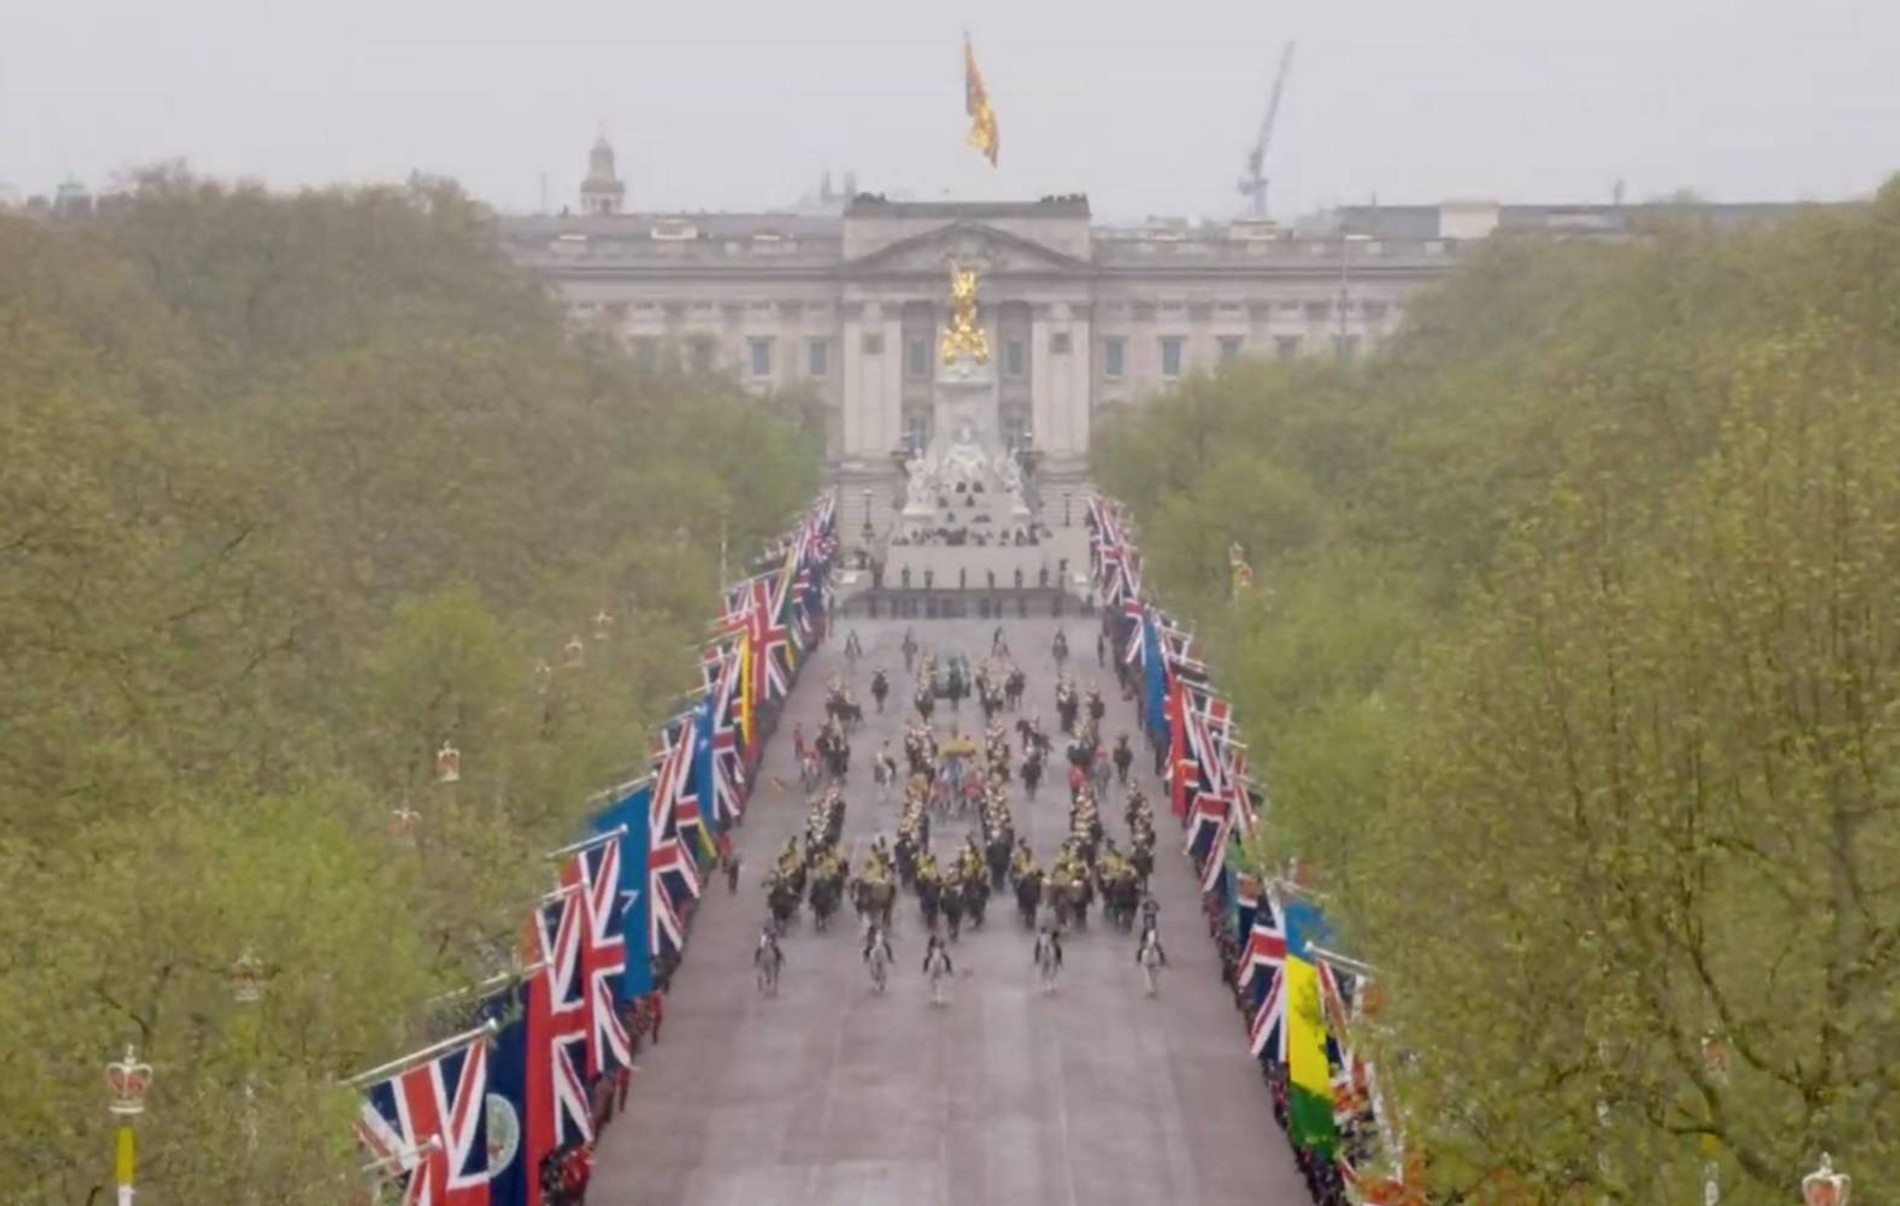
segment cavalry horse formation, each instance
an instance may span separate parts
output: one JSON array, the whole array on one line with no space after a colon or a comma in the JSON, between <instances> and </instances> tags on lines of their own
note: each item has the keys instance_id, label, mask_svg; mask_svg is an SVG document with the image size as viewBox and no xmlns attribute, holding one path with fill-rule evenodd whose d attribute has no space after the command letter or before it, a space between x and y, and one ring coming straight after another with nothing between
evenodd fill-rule
<instances>
[{"instance_id":1,"label":"cavalry horse formation","mask_svg":"<svg viewBox=\"0 0 1900 1206\"><path fill-rule=\"evenodd\" d=\"M1059 738L1045 731L1039 714L1023 714L1028 675L1011 659L999 628L990 654L974 665L962 654L918 651L914 660L913 716L904 728L901 764L886 744L873 765L881 803L901 780L892 838L878 832L858 860L844 842L852 737L864 724L864 712L844 676L830 680L823 721L809 745L800 726L793 738L810 809L803 832L788 839L763 882L769 916L765 933L773 948L807 908L815 931L827 930L847 900L859 920L873 991L883 992L892 960L889 940L901 895L913 898L928 940L922 969L939 1004L952 968L948 945L986 922L991 895L1008 889L1023 928L1035 934L1034 962L1043 991L1053 991L1062 960L1062 935L1085 928L1098 901L1104 923L1128 934L1142 921L1136 960L1152 995L1161 956L1148 880L1153 870L1155 834L1151 807L1138 786L1129 785L1127 738L1111 751L1100 730L1107 707L1095 683L1083 690L1068 667L1066 637L1056 637L1054 703L1067 766L1068 828L1045 867L1016 827L1011 801L1011 780L1018 774L1032 803ZM1123 817L1129 837L1125 851L1105 831L1101 809L1116 775L1126 787ZM954 721L943 732L932 722L942 700L954 716L974 696L983 719L980 741ZM933 844L933 823L967 825L962 838L940 851ZM880 667L870 678L879 713L890 690L890 676ZM1016 714L1014 753L1005 714ZM768 994L776 993L776 966Z\"/></svg>"}]
</instances>

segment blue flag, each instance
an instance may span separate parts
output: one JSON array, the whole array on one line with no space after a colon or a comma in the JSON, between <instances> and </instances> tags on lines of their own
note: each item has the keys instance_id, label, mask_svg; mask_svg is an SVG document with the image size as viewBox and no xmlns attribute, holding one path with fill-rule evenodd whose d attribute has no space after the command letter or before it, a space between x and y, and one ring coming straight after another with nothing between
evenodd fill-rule
<instances>
[{"instance_id":1,"label":"blue flag","mask_svg":"<svg viewBox=\"0 0 1900 1206\"><path fill-rule=\"evenodd\" d=\"M696 709L692 723L693 756L691 774L703 829L708 834L717 833L717 791L713 747L713 735L716 725L714 710L718 700L717 690L708 692Z\"/></svg>"},{"instance_id":2,"label":"blue flag","mask_svg":"<svg viewBox=\"0 0 1900 1206\"><path fill-rule=\"evenodd\" d=\"M484 1022L493 1020L500 1026L489 1060L486 1103L490 1206L529 1206L529 1186L538 1158L528 1150L528 1087L530 1072L526 985L516 984L482 1001L477 1018Z\"/></svg>"},{"instance_id":3,"label":"blue flag","mask_svg":"<svg viewBox=\"0 0 1900 1206\"><path fill-rule=\"evenodd\" d=\"M624 824L626 832L621 841L619 906L623 911L627 969L617 985L617 1000L622 1004L652 991L652 945L649 874L651 782L645 783L597 815L589 825L593 833L606 833Z\"/></svg>"},{"instance_id":4,"label":"blue flag","mask_svg":"<svg viewBox=\"0 0 1900 1206\"><path fill-rule=\"evenodd\" d=\"M1146 698L1146 714L1151 733L1156 740L1166 741L1169 737L1166 704L1168 684L1167 656L1152 608L1144 608L1141 621Z\"/></svg>"}]
</instances>

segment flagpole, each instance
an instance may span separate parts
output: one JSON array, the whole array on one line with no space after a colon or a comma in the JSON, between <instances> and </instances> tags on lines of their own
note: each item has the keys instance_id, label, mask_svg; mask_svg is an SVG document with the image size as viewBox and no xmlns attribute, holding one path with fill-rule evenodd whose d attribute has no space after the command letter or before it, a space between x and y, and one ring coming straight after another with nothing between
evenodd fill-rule
<instances>
[{"instance_id":1,"label":"flagpole","mask_svg":"<svg viewBox=\"0 0 1900 1206\"><path fill-rule=\"evenodd\" d=\"M628 825L622 824L610 830L592 836L548 852L544 857L551 859L556 859L604 844L610 840L624 836L628 831Z\"/></svg>"},{"instance_id":2,"label":"flagpole","mask_svg":"<svg viewBox=\"0 0 1900 1206\"><path fill-rule=\"evenodd\" d=\"M344 1084L353 1087L386 1079L437 1056L486 1038L492 1038L499 1030L498 1023L491 1019L479 1027L444 1040L403 1057L347 1079Z\"/></svg>"},{"instance_id":3,"label":"flagpole","mask_svg":"<svg viewBox=\"0 0 1900 1206\"><path fill-rule=\"evenodd\" d=\"M496 975L478 983L448 992L431 999L430 1004L443 1004L473 995L478 995L519 982L546 969L549 963L544 959Z\"/></svg>"},{"instance_id":4,"label":"flagpole","mask_svg":"<svg viewBox=\"0 0 1900 1206\"><path fill-rule=\"evenodd\" d=\"M650 773L626 781L613 787L596 792L584 802L590 804L612 800L630 793L650 783L653 777Z\"/></svg>"},{"instance_id":5,"label":"flagpole","mask_svg":"<svg viewBox=\"0 0 1900 1206\"><path fill-rule=\"evenodd\" d=\"M1306 945L1306 952L1323 961L1363 977L1372 977L1379 974L1373 966L1332 951L1308 941Z\"/></svg>"}]
</instances>

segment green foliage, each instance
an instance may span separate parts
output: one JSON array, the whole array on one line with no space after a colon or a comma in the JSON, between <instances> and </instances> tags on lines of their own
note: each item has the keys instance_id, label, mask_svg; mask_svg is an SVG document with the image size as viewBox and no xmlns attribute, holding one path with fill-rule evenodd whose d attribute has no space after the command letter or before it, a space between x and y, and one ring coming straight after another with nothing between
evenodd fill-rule
<instances>
[{"instance_id":1,"label":"green foliage","mask_svg":"<svg viewBox=\"0 0 1900 1206\"><path fill-rule=\"evenodd\" d=\"M540 852L571 837L589 793L644 760L643 732L685 683L717 581L720 543L749 550L777 531L816 487L812 439L722 382L640 370L602 341L572 338L538 282L500 257L486 214L445 183L280 196L160 170L142 177L131 206L79 227L0 222L0 650L0 876L9 900L0 923L0 1166L22 1206L80 1201L112 1171L102 1065L132 1040L157 1071L142 1134L141 1186L168 1200L290 1202L343 1201L357 1166L341 1079L430 1037L429 998L505 966L526 902L549 881ZM262 1002L239 1006L226 977L247 946L268 972ZM444 740L463 750L463 781L437 785L431 757ZM420 816L410 839L393 832L397 808ZM575 635L584 647L577 668L562 653Z\"/></svg>"},{"instance_id":2,"label":"green foliage","mask_svg":"<svg viewBox=\"0 0 1900 1206\"><path fill-rule=\"evenodd\" d=\"M1440 1191L1462 1200L1657 1202L1696 1197L1708 1158L1721 1166L1725 1202L1785 1202L1824 1148L1864 1186L1900 1180L1900 880L1893 748L1900 739L1900 635L1892 600L1900 556L1900 184L1867 207L1725 238L1682 222L1621 247L1501 240L1418 308L1394 349L1362 368L1256 366L1195 383L1103 434L1097 468L1104 487L1134 503L1155 586L1203 631L1220 684L1233 694L1273 802L1257 857L1306 859L1355 950L1380 968L1385 1004L1370 1037ZM1261 591L1236 603L1223 590L1226 540L1247 545ZM1701 1042L1713 1033L1732 1055L1726 1081L1709 1074Z\"/></svg>"}]
</instances>

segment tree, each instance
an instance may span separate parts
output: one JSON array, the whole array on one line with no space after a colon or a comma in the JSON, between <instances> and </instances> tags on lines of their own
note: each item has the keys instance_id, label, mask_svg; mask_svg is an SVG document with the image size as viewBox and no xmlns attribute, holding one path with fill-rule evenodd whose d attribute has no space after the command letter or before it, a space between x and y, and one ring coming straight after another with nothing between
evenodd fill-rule
<instances>
[{"instance_id":1,"label":"tree","mask_svg":"<svg viewBox=\"0 0 1900 1206\"><path fill-rule=\"evenodd\" d=\"M0 1161L22 1206L83 1200L110 1168L101 1065L132 1040L158 1069L141 1142L143 1187L170 1200L237 1201L255 1185L274 1203L334 1203L355 1184L347 1076L438 1036L427 1001L503 966L525 910L550 874L541 852L571 840L592 791L648 756L641 735L696 673L689 653L714 605L721 541L743 552L776 533L816 489L814 443L728 383L643 372L605 342L571 339L539 282L501 257L488 215L446 183L281 195L165 169L139 175L130 204L87 223L51 227L0 217L0 549L0 880L9 886L0 939L12 956L0 972ZM247 947L266 967L264 1001L247 1011L232 1000L228 971ZM446 738L464 751L462 781L437 784L431 757Z\"/></svg>"}]
</instances>

